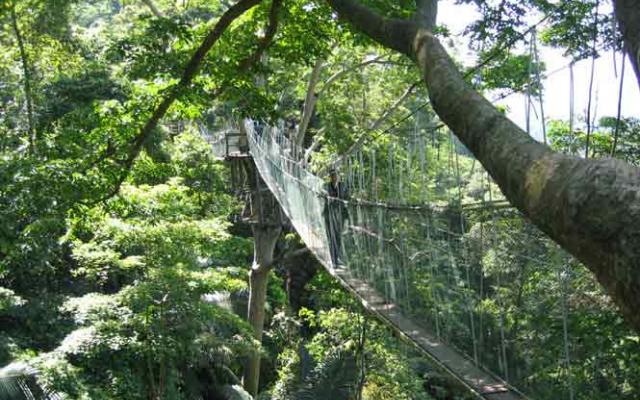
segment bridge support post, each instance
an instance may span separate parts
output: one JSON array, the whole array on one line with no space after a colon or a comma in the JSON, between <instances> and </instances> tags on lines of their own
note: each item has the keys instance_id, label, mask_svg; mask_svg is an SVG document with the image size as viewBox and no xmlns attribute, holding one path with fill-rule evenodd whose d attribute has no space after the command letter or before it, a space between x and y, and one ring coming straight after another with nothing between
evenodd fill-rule
<instances>
[{"instance_id":1,"label":"bridge support post","mask_svg":"<svg viewBox=\"0 0 640 400\"><path fill-rule=\"evenodd\" d=\"M252 228L254 236L254 259L249 277L249 296L247 320L253 329L254 337L258 342L262 342L265 316L265 307L269 273L273 265L275 247L282 231L282 217L279 205L258 174L255 164L251 161L244 163L251 191L250 201ZM254 397L258 394L260 371L260 353L249 356L243 375L243 386Z\"/></svg>"},{"instance_id":2,"label":"bridge support post","mask_svg":"<svg viewBox=\"0 0 640 400\"><path fill-rule=\"evenodd\" d=\"M254 225L253 229L255 242L254 247L254 261L250 273L250 289L248 311L248 321L252 327L254 332L254 337L257 341L262 342L263 330L265 315L265 307L269 273L272 265L275 246L281 232L281 227L277 227L265 225ZM243 379L243 384L246 390L254 396L257 395L258 389L260 370L260 354L253 354L249 359L245 368Z\"/></svg>"}]
</instances>

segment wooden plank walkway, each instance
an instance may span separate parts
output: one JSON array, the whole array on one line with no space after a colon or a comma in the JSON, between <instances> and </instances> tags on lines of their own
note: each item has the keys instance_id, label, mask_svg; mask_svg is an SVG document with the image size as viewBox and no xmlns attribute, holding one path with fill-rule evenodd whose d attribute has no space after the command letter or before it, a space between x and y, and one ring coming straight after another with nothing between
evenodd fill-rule
<instances>
[{"instance_id":1,"label":"wooden plank walkway","mask_svg":"<svg viewBox=\"0 0 640 400\"><path fill-rule=\"evenodd\" d=\"M442 342L432 333L403 316L396 305L387 302L378 292L365 282L352 276L347 268L333 269L321 262L327 271L335 278L362 303L363 307L391 327L405 339L413 343L439 367L481 399L492 400L526 400L527 397L510 387L503 381L482 370L452 347Z\"/></svg>"},{"instance_id":2,"label":"wooden plank walkway","mask_svg":"<svg viewBox=\"0 0 640 400\"><path fill-rule=\"evenodd\" d=\"M215 158L218 161L230 161L238 159L247 159L251 157L248 153L244 152L237 151L235 152L231 152L227 154L223 155L216 155Z\"/></svg>"}]
</instances>

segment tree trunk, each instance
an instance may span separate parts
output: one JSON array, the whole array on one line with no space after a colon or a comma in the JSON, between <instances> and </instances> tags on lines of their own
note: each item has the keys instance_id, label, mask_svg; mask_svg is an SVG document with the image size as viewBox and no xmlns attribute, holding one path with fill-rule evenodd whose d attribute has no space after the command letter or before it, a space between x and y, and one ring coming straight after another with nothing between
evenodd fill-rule
<instances>
[{"instance_id":1,"label":"tree trunk","mask_svg":"<svg viewBox=\"0 0 640 400\"><path fill-rule=\"evenodd\" d=\"M247 318L254 331L254 338L261 343L264 328L266 296L267 294L268 275L275 261L274 256L275 246L282 230L282 217L279 204L260 177L253 160L246 160L244 165L251 189L250 204L254 238L254 261L251 269L249 282L250 286L248 313ZM243 384L246 390L253 396L257 395L259 385L260 367L260 353L251 356L247 362L243 377Z\"/></svg>"},{"instance_id":2,"label":"tree trunk","mask_svg":"<svg viewBox=\"0 0 640 400\"><path fill-rule=\"evenodd\" d=\"M307 253L300 256L292 258L283 263L286 269L286 288L289 306L294 315L297 315L301 308L309 306L308 301L309 294L306 285L313 279L317 272L318 268L318 261L311 253Z\"/></svg>"},{"instance_id":3,"label":"tree trunk","mask_svg":"<svg viewBox=\"0 0 640 400\"><path fill-rule=\"evenodd\" d=\"M23 85L27 110L28 134L29 148L30 154L35 154L36 150L36 138L34 124L31 84L31 76L28 57L26 51L23 38L17 22L17 16L15 10L15 3L13 3L11 7L11 22L19 49L23 72Z\"/></svg>"},{"instance_id":4,"label":"tree trunk","mask_svg":"<svg viewBox=\"0 0 640 400\"><path fill-rule=\"evenodd\" d=\"M295 139L295 143L301 146L303 145L307 129L315 109L315 105L317 101L316 88L323 65L323 60L319 59L316 62L311 72L308 84L305 100L303 107L301 119Z\"/></svg>"},{"instance_id":5,"label":"tree trunk","mask_svg":"<svg viewBox=\"0 0 640 400\"><path fill-rule=\"evenodd\" d=\"M614 0L614 5L616 17L619 23L620 29L623 36L625 50L628 54L630 60L635 72L639 88L640 88L640 2L637 0Z\"/></svg>"},{"instance_id":6,"label":"tree trunk","mask_svg":"<svg viewBox=\"0 0 640 400\"><path fill-rule=\"evenodd\" d=\"M151 11L157 18L164 18L164 14L157 8L153 1L154 0L142 0L142 1Z\"/></svg>"},{"instance_id":7,"label":"tree trunk","mask_svg":"<svg viewBox=\"0 0 640 400\"><path fill-rule=\"evenodd\" d=\"M437 114L485 167L511 203L527 216L533 223L581 261L592 271L614 300L627 320L636 330L640 331L640 269L635 267L640 264L640 170L620 160L610 159L586 160L556 153L531 138L480 95L467 85L454 63L440 43L422 23L418 25L413 21L393 20L382 18L354 0L327 0L338 13L375 40L386 46L400 51L416 60L428 88L431 101Z\"/></svg>"},{"instance_id":8,"label":"tree trunk","mask_svg":"<svg viewBox=\"0 0 640 400\"><path fill-rule=\"evenodd\" d=\"M248 320L254 331L254 338L261 343L265 316L265 308L268 280L268 275L271 268L275 246L281 232L281 228L279 227L264 225L255 225L253 229L254 233L254 262L250 274L250 288L248 312ZM243 383L246 390L255 397L257 395L258 389L260 370L260 354L255 354L250 357L248 361L244 372Z\"/></svg>"}]
</instances>

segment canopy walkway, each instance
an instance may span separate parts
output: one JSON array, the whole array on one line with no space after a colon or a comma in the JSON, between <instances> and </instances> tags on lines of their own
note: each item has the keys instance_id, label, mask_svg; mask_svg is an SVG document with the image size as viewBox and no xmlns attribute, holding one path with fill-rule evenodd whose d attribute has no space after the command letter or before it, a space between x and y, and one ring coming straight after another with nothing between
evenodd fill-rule
<instances>
[{"instance_id":1,"label":"canopy walkway","mask_svg":"<svg viewBox=\"0 0 640 400\"><path fill-rule=\"evenodd\" d=\"M230 128L218 132L214 135L210 134L204 125L200 124L198 125L200 132L211 145L212 147L212 152L219 160L228 160L241 158L245 158L249 156L249 150L246 136L237 130Z\"/></svg>"},{"instance_id":2,"label":"canopy walkway","mask_svg":"<svg viewBox=\"0 0 640 400\"><path fill-rule=\"evenodd\" d=\"M572 341L569 295L577 283L568 269L571 258L528 223L503 199L485 172L451 136L437 140L417 131L384 148L376 147L349 155L339 169L351 194L348 199L328 198L324 180L313 174L304 159L305 151L292 143L278 128L268 127L255 131L253 122L245 122L248 148L262 178L304 242L328 272L361 302L365 308L426 354L433 362L481 399L556 399L593 398L595 384L577 384L572 369L575 353L588 358L582 347L584 337ZM344 210L344 226L338 243L331 243L327 213L332 206ZM215 153L222 158L228 158L228 145L219 137L211 142ZM537 289L529 283L543 275L552 282L550 286ZM338 246L339 262L331 260Z\"/></svg>"}]
</instances>

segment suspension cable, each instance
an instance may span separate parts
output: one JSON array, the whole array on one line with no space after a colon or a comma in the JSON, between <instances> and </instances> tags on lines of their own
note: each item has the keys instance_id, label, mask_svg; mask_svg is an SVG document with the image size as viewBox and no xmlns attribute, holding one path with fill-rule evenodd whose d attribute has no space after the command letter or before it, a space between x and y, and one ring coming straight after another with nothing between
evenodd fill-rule
<instances>
[{"instance_id":1,"label":"suspension cable","mask_svg":"<svg viewBox=\"0 0 640 400\"><path fill-rule=\"evenodd\" d=\"M611 157L615 157L617 144L618 140L621 117L622 98L625 70L626 52L622 52L622 64L621 68L619 89L617 110L616 123L614 133L614 140L611 152Z\"/></svg>"},{"instance_id":2,"label":"suspension cable","mask_svg":"<svg viewBox=\"0 0 640 400\"><path fill-rule=\"evenodd\" d=\"M590 75L589 90L587 110L586 119L587 127L587 131L585 151L585 159L589 158L590 137L592 132L591 110L593 90L594 76L595 71L596 49L596 45L598 29L597 27L598 19L598 15L600 0L597 0L595 13L594 20L594 24L592 44L591 72Z\"/></svg>"}]
</instances>

